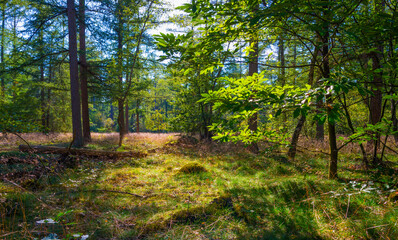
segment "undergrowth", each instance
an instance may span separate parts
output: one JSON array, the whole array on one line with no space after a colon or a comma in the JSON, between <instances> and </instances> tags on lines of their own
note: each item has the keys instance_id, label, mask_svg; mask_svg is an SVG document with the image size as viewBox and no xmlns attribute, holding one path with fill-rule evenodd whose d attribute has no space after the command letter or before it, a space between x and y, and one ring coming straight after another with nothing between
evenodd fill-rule
<instances>
[{"instance_id":1,"label":"undergrowth","mask_svg":"<svg viewBox=\"0 0 398 240\"><path fill-rule=\"evenodd\" d=\"M339 160L339 180L327 180L327 159L321 155L301 154L295 162L288 161L283 155L254 155L247 153L241 147L233 147L228 151L219 151L216 146L205 146L192 141L179 146L173 135L147 135L135 138L131 136L122 149L152 151L147 157L139 159L122 159L110 161L103 159L80 159L78 166L46 173L39 178L32 178L32 184L26 184L17 177L0 181L0 239L41 239L54 233L61 239L79 239L86 234L91 239L398 239L397 176L395 167L367 170L357 167L361 163L351 154L343 154ZM34 160L39 156L48 168L56 157L48 155L34 156L17 152L7 151L0 153L0 170L5 174L13 173L16 177L21 172L28 173L41 165ZM98 149L114 149L113 134L109 140L102 135L88 147ZM397 163L397 156L390 155L389 160L393 163ZM50 218L56 223L37 223Z\"/></svg>"}]
</instances>

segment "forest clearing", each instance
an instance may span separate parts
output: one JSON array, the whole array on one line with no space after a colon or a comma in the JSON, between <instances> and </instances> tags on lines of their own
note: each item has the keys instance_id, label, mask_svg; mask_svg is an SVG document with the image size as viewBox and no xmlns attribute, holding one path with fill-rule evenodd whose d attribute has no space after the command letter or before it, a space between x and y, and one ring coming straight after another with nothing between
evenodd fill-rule
<instances>
[{"instance_id":1,"label":"forest clearing","mask_svg":"<svg viewBox=\"0 0 398 240\"><path fill-rule=\"evenodd\" d=\"M70 240L122 239L398 239L398 0L49 0L1 0L0 5L0 239Z\"/></svg>"},{"instance_id":2,"label":"forest clearing","mask_svg":"<svg viewBox=\"0 0 398 240\"><path fill-rule=\"evenodd\" d=\"M252 154L243 145L202 142L174 134L128 134L122 151L136 150L148 153L147 157L118 159L75 157L76 165L67 168L60 155L20 153L15 146L24 142L11 135L7 140L1 138L0 168L6 179L0 186L0 239L41 239L51 233L56 233L59 239L81 239L73 236L89 235L89 239L394 239L398 237L396 175L397 154L387 153L392 168L365 171L361 166L361 160L356 158L358 149L353 148L341 154L340 179L331 181L327 177L327 155L320 153L303 153L294 161L289 161L284 155L270 152L260 156ZM71 134L23 134L24 138L32 144L53 144L67 147ZM118 147L118 134L93 134L93 141L88 147L94 149L110 149ZM57 223L36 224L41 220L52 220ZM308 139L299 142L304 144Z\"/></svg>"}]
</instances>

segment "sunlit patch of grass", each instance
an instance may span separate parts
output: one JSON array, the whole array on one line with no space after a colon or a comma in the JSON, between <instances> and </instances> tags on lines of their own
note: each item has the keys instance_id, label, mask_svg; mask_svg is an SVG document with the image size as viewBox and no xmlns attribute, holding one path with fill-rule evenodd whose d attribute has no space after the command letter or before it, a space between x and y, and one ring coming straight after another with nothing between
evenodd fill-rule
<instances>
[{"instance_id":1,"label":"sunlit patch of grass","mask_svg":"<svg viewBox=\"0 0 398 240\"><path fill-rule=\"evenodd\" d=\"M183 148L176 146L169 151L158 151L140 159L121 159L114 161L86 159L75 169L67 169L55 176L56 181L45 181L43 188L34 192L26 192L8 183L0 183L0 207L7 208L8 215L0 215L0 235L15 230L15 240L22 236L43 237L52 230L47 228L42 235L33 234L37 229L34 222L40 219L54 218L63 213L59 229L54 230L61 238L73 233L89 234L92 239L239 239L394 239L398 238L396 201L389 198L390 190L395 190L396 174L386 169L364 171L353 167L358 161L352 153L340 154L339 169L340 180L327 180L327 157L322 155L300 154L295 161L289 161L282 155L254 155L238 151L216 151L214 143L205 147ZM165 146L167 141L175 139L174 134L128 134L123 149L145 151ZM92 144L87 147L98 149L113 149L117 144L117 134L94 134ZM397 162L397 156L388 156L392 162ZM214 150L206 153L199 152L206 148ZM196 171L180 171L185 167ZM351 179L358 179L354 184Z\"/></svg>"}]
</instances>

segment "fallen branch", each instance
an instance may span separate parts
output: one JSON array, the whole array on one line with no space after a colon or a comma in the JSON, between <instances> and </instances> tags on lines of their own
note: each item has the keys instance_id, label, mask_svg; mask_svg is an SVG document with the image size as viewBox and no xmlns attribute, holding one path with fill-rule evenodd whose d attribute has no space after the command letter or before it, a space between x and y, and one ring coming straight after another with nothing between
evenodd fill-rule
<instances>
[{"instance_id":1,"label":"fallen branch","mask_svg":"<svg viewBox=\"0 0 398 240\"><path fill-rule=\"evenodd\" d=\"M100 189L93 189L91 190L72 190L63 192L59 192L55 193L58 195L59 194L71 193L86 192L105 192L114 193L130 195L136 197L144 199L152 196L143 196L141 195L128 192L114 190Z\"/></svg>"},{"instance_id":2,"label":"fallen branch","mask_svg":"<svg viewBox=\"0 0 398 240\"><path fill-rule=\"evenodd\" d=\"M23 152L32 152L46 154L64 154L79 155L90 157L100 157L117 158L130 157L139 158L147 156L147 154L142 152L125 152L105 151L99 150L83 149L71 148L67 148L52 146L32 146L30 147L26 145L20 145L19 150Z\"/></svg>"}]
</instances>

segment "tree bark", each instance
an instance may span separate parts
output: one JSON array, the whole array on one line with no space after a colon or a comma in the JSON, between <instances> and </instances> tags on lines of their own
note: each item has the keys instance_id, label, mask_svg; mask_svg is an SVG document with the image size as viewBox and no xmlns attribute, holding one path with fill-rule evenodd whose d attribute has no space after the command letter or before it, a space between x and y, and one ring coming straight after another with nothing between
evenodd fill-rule
<instances>
[{"instance_id":1,"label":"tree bark","mask_svg":"<svg viewBox=\"0 0 398 240\"><path fill-rule=\"evenodd\" d=\"M378 50L370 53L372 61L373 80L371 84L372 87L371 90L373 94L370 98L370 123L374 125L381 121L382 111L382 96L383 78L382 67L381 63L384 49L382 45L378 43L376 46L377 49ZM380 134L376 134L376 138L373 142L373 154L372 161L373 165L377 165L381 163L382 159L377 157L378 149L380 146ZM375 0L375 12L379 13L383 11L383 4L381 0Z\"/></svg>"},{"instance_id":2,"label":"tree bark","mask_svg":"<svg viewBox=\"0 0 398 240\"><path fill-rule=\"evenodd\" d=\"M302 115L299 120L297 124L294 132L292 138L288 153L289 160L294 160L297 150L297 145L301 131L304 125L306 118L304 115Z\"/></svg>"},{"instance_id":3,"label":"tree bark","mask_svg":"<svg viewBox=\"0 0 398 240\"><path fill-rule=\"evenodd\" d=\"M77 54L76 24L76 14L75 9L74 0L67 0L67 8L69 40L69 47L70 75L71 95L72 115L73 137L73 144L75 147L79 147L83 146L84 142L82 133L81 116L80 91L79 93L78 67Z\"/></svg>"},{"instance_id":4,"label":"tree bark","mask_svg":"<svg viewBox=\"0 0 398 240\"><path fill-rule=\"evenodd\" d=\"M118 1L117 6L116 12L118 20L117 33L117 38L118 44L117 48L118 64L120 69L119 74L119 78L120 90L124 89L123 88L123 70L122 72L123 66L123 32L122 34L123 28L123 21L122 17L123 11L120 1ZM124 96L119 96L118 99L118 114L119 136L119 146L121 146L126 132L125 127L126 127L125 122L124 108L125 98ZM122 92L119 94L123 95L124 93Z\"/></svg>"},{"instance_id":5,"label":"tree bark","mask_svg":"<svg viewBox=\"0 0 398 240\"><path fill-rule=\"evenodd\" d=\"M253 43L253 48L250 52L249 57L249 76L253 76L256 73L258 73L258 42L255 40L251 40L251 46ZM256 113L251 117L249 118L248 122L249 126L248 128L254 133L256 133L258 128L258 114ZM251 152L256 154L259 152L259 148L257 143L251 143L251 144L248 148Z\"/></svg>"},{"instance_id":6,"label":"tree bark","mask_svg":"<svg viewBox=\"0 0 398 240\"><path fill-rule=\"evenodd\" d=\"M45 84L44 73L44 63L43 61L40 65L40 81L42 84L40 91L41 112L41 121L42 127L43 132L46 132L46 106L45 93L44 82Z\"/></svg>"},{"instance_id":7,"label":"tree bark","mask_svg":"<svg viewBox=\"0 0 398 240\"><path fill-rule=\"evenodd\" d=\"M324 140L325 131L324 130L324 123L317 121L316 124L316 140L321 141L323 142ZM319 114L321 113L321 109L325 106L322 105L324 105L322 101L318 101L316 105L316 113Z\"/></svg>"},{"instance_id":8,"label":"tree bark","mask_svg":"<svg viewBox=\"0 0 398 240\"><path fill-rule=\"evenodd\" d=\"M278 55L281 68L280 77L279 81L282 86L284 86L286 83L286 77L285 60L285 56L284 54L285 50L284 45L284 41L282 35L279 36L278 47L279 53Z\"/></svg>"},{"instance_id":9,"label":"tree bark","mask_svg":"<svg viewBox=\"0 0 398 240\"><path fill-rule=\"evenodd\" d=\"M333 110L333 98L332 94L327 94L326 99L328 119L328 124L329 146L330 150L329 173L329 179L334 179L338 177L337 173L338 153L336 131L335 123L336 119L331 119L330 117ZM323 60L322 63L322 69L323 77L326 79L330 78L330 74L329 55L328 57L329 51L329 20L329 8L328 4L329 0L325 0L324 13L324 17L327 19L322 23L324 24L323 29L322 44L323 42L322 53Z\"/></svg>"},{"instance_id":10,"label":"tree bark","mask_svg":"<svg viewBox=\"0 0 398 240\"><path fill-rule=\"evenodd\" d=\"M1 38L0 55L1 65L1 69L3 72L5 68L4 57L4 47L5 29L5 6L2 6L2 13ZM4 74L2 74L0 75L1 79L1 92L2 96L5 96L5 83Z\"/></svg>"},{"instance_id":11,"label":"tree bark","mask_svg":"<svg viewBox=\"0 0 398 240\"><path fill-rule=\"evenodd\" d=\"M127 135L129 132L130 123L129 114L129 106L127 101L126 100L125 109L125 131Z\"/></svg>"},{"instance_id":12,"label":"tree bark","mask_svg":"<svg viewBox=\"0 0 398 240\"><path fill-rule=\"evenodd\" d=\"M398 102L392 99L391 102L391 115L393 127L393 131L396 132L398 131L398 120L396 115L396 111L397 111L396 107L398 103ZM395 133L394 136L395 143L398 143L398 133Z\"/></svg>"},{"instance_id":13,"label":"tree bark","mask_svg":"<svg viewBox=\"0 0 398 240\"><path fill-rule=\"evenodd\" d=\"M126 125L125 124L124 106L124 102L122 99L118 99L118 116L119 134L119 146L121 146L123 141L123 139L126 133L125 128Z\"/></svg>"},{"instance_id":14,"label":"tree bark","mask_svg":"<svg viewBox=\"0 0 398 240\"><path fill-rule=\"evenodd\" d=\"M301 131L303 127L306 120L306 116L302 115L299 120L297 124L294 132L292 138L288 153L289 160L294 160L297 150L297 145ZM318 49L315 49L315 51L314 55L311 60L311 65L309 71L308 80L308 84L312 86L314 83L315 64L318 53Z\"/></svg>"},{"instance_id":15,"label":"tree bark","mask_svg":"<svg viewBox=\"0 0 398 240\"><path fill-rule=\"evenodd\" d=\"M82 114L83 132L84 142L90 142L91 140L89 112L88 89L87 86L87 70L86 49L85 28L86 30L85 19L85 0L79 0L79 48L80 70L80 80L81 94Z\"/></svg>"},{"instance_id":16,"label":"tree bark","mask_svg":"<svg viewBox=\"0 0 398 240\"><path fill-rule=\"evenodd\" d=\"M140 132L140 128L139 115L139 104L140 104L139 100L137 100L136 107L136 132L138 133Z\"/></svg>"}]
</instances>

